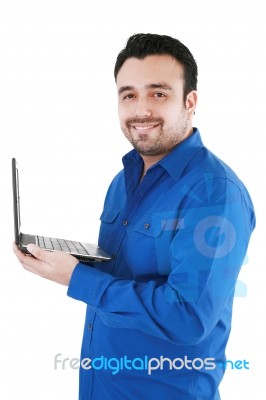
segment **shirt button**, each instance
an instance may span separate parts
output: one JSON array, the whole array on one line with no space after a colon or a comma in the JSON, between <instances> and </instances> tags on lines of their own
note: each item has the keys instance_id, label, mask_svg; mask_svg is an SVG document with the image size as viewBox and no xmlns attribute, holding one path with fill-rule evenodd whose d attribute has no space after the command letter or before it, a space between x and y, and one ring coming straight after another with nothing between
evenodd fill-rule
<instances>
[{"instance_id":1,"label":"shirt button","mask_svg":"<svg viewBox=\"0 0 266 400\"><path fill-rule=\"evenodd\" d=\"M90 322L88 325L88 330L92 330L92 324Z\"/></svg>"},{"instance_id":2,"label":"shirt button","mask_svg":"<svg viewBox=\"0 0 266 400\"><path fill-rule=\"evenodd\" d=\"M124 226L128 225L128 220L124 220L123 223Z\"/></svg>"},{"instance_id":3,"label":"shirt button","mask_svg":"<svg viewBox=\"0 0 266 400\"><path fill-rule=\"evenodd\" d=\"M149 229L150 225L149 223L145 223L144 226L145 229Z\"/></svg>"}]
</instances>

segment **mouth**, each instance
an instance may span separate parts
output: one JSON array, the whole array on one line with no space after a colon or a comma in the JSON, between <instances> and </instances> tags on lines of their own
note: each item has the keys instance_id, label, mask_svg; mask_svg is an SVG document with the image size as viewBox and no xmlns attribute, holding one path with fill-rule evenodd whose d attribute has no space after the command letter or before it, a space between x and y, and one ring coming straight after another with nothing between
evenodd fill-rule
<instances>
[{"instance_id":1,"label":"mouth","mask_svg":"<svg viewBox=\"0 0 266 400\"><path fill-rule=\"evenodd\" d=\"M159 123L154 124L154 123L152 124L131 124L131 128L135 129L137 132L141 133L145 133L159 126Z\"/></svg>"}]
</instances>

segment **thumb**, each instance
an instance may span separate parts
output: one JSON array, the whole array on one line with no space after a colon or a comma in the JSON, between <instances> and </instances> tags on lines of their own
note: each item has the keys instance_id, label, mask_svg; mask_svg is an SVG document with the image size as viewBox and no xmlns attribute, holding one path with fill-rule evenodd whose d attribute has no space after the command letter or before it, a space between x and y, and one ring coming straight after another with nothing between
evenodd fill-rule
<instances>
[{"instance_id":1,"label":"thumb","mask_svg":"<svg viewBox=\"0 0 266 400\"><path fill-rule=\"evenodd\" d=\"M51 253L42 249L38 246L34 244L28 244L27 246L27 250L36 258L42 261L49 262L47 261L51 261L51 254L48 253Z\"/></svg>"}]
</instances>

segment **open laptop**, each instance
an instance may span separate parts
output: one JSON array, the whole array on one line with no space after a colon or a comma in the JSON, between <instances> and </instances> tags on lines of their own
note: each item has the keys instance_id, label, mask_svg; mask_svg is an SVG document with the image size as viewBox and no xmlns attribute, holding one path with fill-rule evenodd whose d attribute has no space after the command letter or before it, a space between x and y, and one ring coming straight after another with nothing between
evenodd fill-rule
<instances>
[{"instance_id":1,"label":"open laptop","mask_svg":"<svg viewBox=\"0 0 266 400\"><path fill-rule=\"evenodd\" d=\"M109 255L96 245L74 241L54 238L31 234L25 234L20 231L21 222L20 215L20 206L19 183L18 166L15 158L12 158L12 172L13 194L14 216L14 224L15 242L22 252L29 254L26 248L27 244L33 243L48 251L55 251L57 250L69 253L82 262L98 262L107 261L111 259Z\"/></svg>"}]
</instances>

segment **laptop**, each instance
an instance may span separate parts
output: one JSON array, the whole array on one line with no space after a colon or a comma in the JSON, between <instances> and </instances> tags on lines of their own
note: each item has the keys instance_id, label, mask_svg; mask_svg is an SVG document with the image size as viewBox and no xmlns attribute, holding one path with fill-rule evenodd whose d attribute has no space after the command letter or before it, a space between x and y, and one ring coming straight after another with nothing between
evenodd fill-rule
<instances>
[{"instance_id":1,"label":"laptop","mask_svg":"<svg viewBox=\"0 0 266 400\"><path fill-rule=\"evenodd\" d=\"M80 261L85 262L96 262L109 261L112 257L96 245L75 241L42 236L41 235L25 234L20 231L21 224L20 211L19 178L18 169L18 165L15 158L12 158L12 173L13 195L14 217L14 224L15 242L22 252L29 254L26 246L31 243L35 244L47 251L57 251L57 250L69 253L75 257Z\"/></svg>"}]
</instances>

